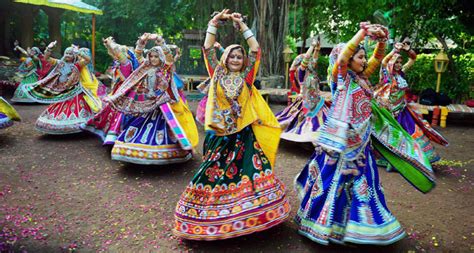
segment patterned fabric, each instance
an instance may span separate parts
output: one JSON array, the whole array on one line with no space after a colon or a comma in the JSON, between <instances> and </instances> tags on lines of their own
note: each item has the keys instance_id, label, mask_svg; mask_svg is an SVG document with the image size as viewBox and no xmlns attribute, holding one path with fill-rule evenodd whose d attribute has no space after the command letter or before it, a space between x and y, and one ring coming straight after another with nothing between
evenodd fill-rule
<instances>
[{"instance_id":1,"label":"patterned fabric","mask_svg":"<svg viewBox=\"0 0 474 253\"><path fill-rule=\"evenodd\" d=\"M172 65L153 66L148 59L144 60L139 50L136 58L143 61L141 65L128 76L120 86L109 96L105 100L116 110L126 115L133 115L135 118L126 124L115 143L112 152L112 159L141 164L167 164L184 162L192 158L192 147L198 143L197 129L190 111L181 100L173 80ZM164 62L164 55L161 47L155 47L149 50L157 53L162 63Z\"/></svg>"},{"instance_id":2,"label":"patterned fabric","mask_svg":"<svg viewBox=\"0 0 474 253\"><path fill-rule=\"evenodd\" d=\"M370 145L366 145L359 160L349 161L340 156L332 157L320 149L314 152L310 159L296 180L296 186L301 202L295 221L299 227L298 232L316 242L326 245L330 242L387 245L395 242L401 239L406 235L400 224L387 207L382 186L380 182L377 169Z\"/></svg>"},{"instance_id":3,"label":"patterned fabric","mask_svg":"<svg viewBox=\"0 0 474 253\"><path fill-rule=\"evenodd\" d=\"M297 97L297 99L291 104L282 111L276 114L277 119L282 127L283 131L280 138L290 141L299 142L314 142L318 138L319 134L318 130L323 124L326 119L326 114L327 114L330 103L327 103L322 106L314 116L308 116L308 113L303 110L303 97Z\"/></svg>"},{"instance_id":4,"label":"patterned fabric","mask_svg":"<svg viewBox=\"0 0 474 253\"><path fill-rule=\"evenodd\" d=\"M2 97L0 97L0 129L3 129L12 126L15 120L19 121L20 117L14 108Z\"/></svg>"},{"instance_id":5,"label":"patterned fabric","mask_svg":"<svg viewBox=\"0 0 474 253\"><path fill-rule=\"evenodd\" d=\"M35 126L38 131L49 134L68 134L81 132L80 126L92 118L94 114L90 107L84 99L85 95L84 94L80 94L66 101L53 104L48 107L39 117L36 122Z\"/></svg>"},{"instance_id":6,"label":"patterned fabric","mask_svg":"<svg viewBox=\"0 0 474 253\"><path fill-rule=\"evenodd\" d=\"M205 123L206 103L207 104L208 97L207 95L202 98L202 99L199 103L196 110L196 121L202 125L206 124Z\"/></svg>"},{"instance_id":7,"label":"patterned fabric","mask_svg":"<svg viewBox=\"0 0 474 253\"><path fill-rule=\"evenodd\" d=\"M323 126L320 130L321 134L317 140L317 145L314 153L296 180L296 186L301 203L295 219L299 233L318 243L326 244L330 242L387 245L402 239L405 233L396 219L390 212L387 207L374 156L373 146L412 184L419 190L425 193L434 188L434 176L431 167L420 146L402 128L389 112L376 106L371 100L372 96L367 76L362 73L357 74L336 62L333 69L327 71L332 74L335 90L333 103ZM345 47L343 53L350 56L354 53L350 47ZM372 60L371 70L377 62ZM376 55L377 60L382 56ZM331 55L335 59L339 59Z\"/></svg>"},{"instance_id":8,"label":"patterned fabric","mask_svg":"<svg viewBox=\"0 0 474 253\"><path fill-rule=\"evenodd\" d=\"M51 72L49 75L35 83L30 85L21 86L23 92L32 100L39 103L47 103L47 104L66 101L74 97L82 92L82 88L79 84L80 76L79 66L73 63L68 63L63 61L59 61L55 68Z\"/></svg>"},{"instance_id":9,"label":"patterned fabric","mask_svg":"<svg viewBox=\"0 0 474 253\"><path fill-rule=\"evenodd\" d=\"M282 222L288 216L290 208L284 189L284 185L274 176L272 168L274 164L281 130L277 121L267 104L253 84L259 65L260 50L247 58L244 49L236 44L226 48L218 66L214 50L204 50L206 64L211 80L206 108L205 125L207 132L203 154L203 163L180 198L175 211L176 224L173 233L185 239L200 240L216 240L236 237L267 229ZM239 47L244 53L244 66L240 73L229 73L226 68L226 58L232 50Z\"/></svg>"},{"instance_id":10,"label":"patterned fabric","mask_svg":"<svg viewBox=\"0 0 474 253\"><path fill-rule=\"evenodd\" d=\"M396 115L396 119L400 124L403 128L406 131L419 143L423 151L430 162L433 163L441 159L436 151L431 143L430 139L424 133L423 128L419 127L412 114L417 114L413 111L407 106ZM422 121L426 122L426 126L425 129L429 129L437 133L426 121L421 118Z\"/></svg>"},{"instance_id":11,"label":"patterned fabric","mask_svg":"<svg viewBox=\"0 0 474 253\"><path fill-rule=\"evenodd\" d=\"M20 116L16 110L2 97L0 95L0 113L1 113L10 119L10 120L19 121L21 120Z\"/></svg>"},{"instance_id":12,"label":"patterned fabric","mask_svg":"<svg viewBox=\"0 0 474 253\"><path fill-rule=\"evenodd\" d=\"M23 86L33 83L37 82L38 81L38 77L36 73L34 72L29 75L23 78L15 91L11 100L14 102L21 103L28 103L35 102L31 99L23 92L22 87Z\"/></svg>"},{"instance_id":13,"label":"patterned fabric","mask_svg":"<svg viewBox=\"0 0 474 253\"><path fill-rule=\"evenodd\" d=\"M267 229L284 221L290 212L290 207L286 197L283 183L275 177L270 163L256 139L251 127L247 126L241 132L226 136L218 136L208 132L206 136L203 153L203 162L195 175L180 198L176 208L176 222L173 233L185 239L198 240L215 240L236 237Z\"/></svg>"},{"instance_id":14,"label":"patterned fabric","mask_svg":"<svg viewBox=\"0 0 474 253\"><path fill-rule=\"evenodd\" d=\"M136 117L120 135L113 146L112 153L112 159L139 164L156 164L160 165L183 162L187 161L192 158L192 154L190 150L186 150L182 149L178 140L172 130L168 125L162 112L159 109L152 112Z\"/></svg>"},{"instance_id":15,"label":"patterned fabric","mask_svg":"<svg viewBox=\"0 0 474 253\"><path fill-rule=\"evenodd\" d=\"M329 107L325 103L324 98L320 95L319 88L319 79L315 76L316 72L309 69L305 70L298 68L297 72L298 76L297 81L300 85L301 89L301 94L295 101L282 111L276 114L276 117L280 124L283 130L281 138L286 140L298 142L313 142L318 138L319 134L318 130L325 120Z\"/></svg>"},{"instance_id":16,"label":"patterned fabric","mask_svg":"<svg viewBox=\"0 0 474 253\"><path fill-rule=\"evenodd\" d=\"M99 137L103 141L103 145L113 145L122 131L127 128L129 122L133 121L131 118L132 116L125 117L123 113L115 109L109 104L107 103L99 113L98 113L85 124L81 126L81 129L93 133ZM129 61L125 64L120 64L114 68L112 83L112 90L111 94L114 94L117 90L123 83L124 80L132 73L133 69L133 64ZM127 118L129 120L124 120Z\"/></svg>"},{"instance_id":17,"label":"patterned fabric","mask_svg":"<svg viewBox=\"0 0 474 253\"><path fill-rule=\"evenodd\" d=\"M176 101L178 98L176 87L173 85L169 85L172 78L172 74L170 71L170 66L167 65L163 67L154 67L149 62L145 62L128 77L121 86L117 89L115 93L104 99L116 109L124 113L138 115L153 111L161 104L171 101Z\"/></svg>"},{"instance_id":18,"label":"patterned fabric","mask_svg":"<svg viewBox=\"0 0 474 253\"><path fill-rule=\"evenodd\" d=\"M394 74L393 64L400 55L395 54L389 63L387 67L381 67L380 76L380 79L383 85L374 93L378 102L392 112L394 116L406 132L407 132L419 143L431 163L438 161L440 158L430 141L430 140L442 145L446 146L450 143L441 134L431 127L427 121L407 104L405 94L408 85L404 77L403 71L400 71ZM388 101L388 104L384 101Z\"/></svg>"},{"instance_id":19,"label":"patterned fabric","mask_svg":"<svg viewBox=\"0 0 474 253\"><path fill-rule=\"evenodd\" d=\"M44 54L43 56L42 54L38 56L39 62L40 67L36 69L36 72L38 76L38 79L42 79L47 76L54 67L56 65L57 61L56 59L48 58L50 59L45 59Z\"/></svg>"},{"instance_id":20,"label":"patterned fabric","mask_svg":"<svg viewBox=\"0 0 474 253\"><path fill-rule=\"evenodd\" d=\"M95 134L103 141L103 145L113 145L118 137L122 130L126 128L125 122L125 118L124 114L116 110L111 106L108 103L100 112L94 115L94 117L89 120L83 125L81 125L81 129Z\"/></svg>"},{"instance_id":21,"label":"patterned fabric","mask_svg":"<svg viewBox=\"0 0 474 253\"><path fill-rule=\"evenodd\" d=\"M7 116L4 114L0 112L0 129L3 129L9 127L13 125L13 120L12 120Z\"/></svg>"}]
</instances>

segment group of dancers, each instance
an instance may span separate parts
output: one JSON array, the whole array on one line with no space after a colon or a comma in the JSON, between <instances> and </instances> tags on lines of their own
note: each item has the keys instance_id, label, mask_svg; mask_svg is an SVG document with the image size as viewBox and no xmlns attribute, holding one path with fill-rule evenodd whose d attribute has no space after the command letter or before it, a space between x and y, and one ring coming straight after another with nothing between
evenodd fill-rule
<instances>
[{"instance_id":1,"label":"group of dancers","mask_svg":"<svg viewBox=\"0 0 474 253\"><path fill-rule=\"evenodd\" d=\"M318 243L347 243L388 245L406 236L400 224L387 207L377 168L382 165L398 173L419 191L427 194L435 185L435 177L431 164L439 159L431 142L447 146L448 141L432 128L403 97L408 86L404 74L417 58L408 41L396 43L391 53L384 57L388 34L385 26L361 22L359 31L349 42L337 45L329 56L328 80L333 100L325 100L320 93L316 70L320 44L314 40L307 52L297 57L290 69L293 86L300 94L295 101L275 116L253 84L260 65L261 49L255 36L245 23L241 14L224 9L209 21L203 48L204 57L209 79L198 88L207 95L199 105L196 115L206 132L203 148L202 162L176 204L173 234L191 240L217 240L236 237L268 229L285 221L290 214L290 206L283 182L273 172L280 139L298 142L312 142L315 149L302 171L296 177L295 184L301 202L295 218L299 233ZM119 44L110 37L103 40L104 44L114 61L111 91L105 95L91 68L89 49L72 46L66 49L61 59L54 59L49 55L55 43L49 44L43 55L39 49L20 50L30 57L28 64L37 68L26 71L14 98L51 104L36 121L37 130L49 134L65 134L88 131L100 137L104 145L112 145L112 159L141 164L169 164L189 161L198 143L198 131L185 97L177 87L182 82L175 72L175 63L179 58L159 35L146 33L138 38L135 49ZM223 48L215 41L218 28L230 21L242 34L247 46L235 44ZM20 117L3 98L0 102L0 128L7 127ZM367 61L367 50L360 44L366 37L377 43L372 55ZM373 87L368 78L380 67L380 84ZM401 52L406 52L410 59L404 66ZM149 49L145 49L149 41L155 44Z\"/></svg>"}]
</instances>

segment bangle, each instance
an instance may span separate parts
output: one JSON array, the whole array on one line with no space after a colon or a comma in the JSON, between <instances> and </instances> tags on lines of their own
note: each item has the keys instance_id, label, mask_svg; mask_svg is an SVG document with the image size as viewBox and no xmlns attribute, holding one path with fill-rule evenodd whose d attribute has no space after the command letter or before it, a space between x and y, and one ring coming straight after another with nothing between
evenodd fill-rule
<instances>
[{"instance_id":1,"label":"bangle","mask_svg":"<svg viewBox=\"0 0 474 253\"><path fill-rule=\"evenodd\" d=\"M208 26L213 26L217 28L219 24L219 20L211 19L208 24Z\"/></svg>"},{"instance_id":2,"label":"bangle","mask_svg":"<svg viewBox=\"0 0 474 253\"><path fill-rule=\"evenodd\" d=\"M301 66L305 68L307 68L309 62L309 58L305 57L304 58L301 63Z\"/></svg>"},{"instance_id":3,"label":"bangle","mask_svg":"<svg viewBox=\"0 0 474 253\"><path fill-rule=\"evenodd\" d=\"M254 36L254 35L250 29L247 29L247 30L243 32L244 39L246 40L253 36Z\"/></svg>"},{"instance_id":4,"label":"bangle","mask_svg":"<svg viewBox=\"0 0 474 253\"><path fill-rule=\"evenodd\" d=\"M417 56L417 55L414 51L410 49L410 51L408 51L408 54L411 59L416 60Z\"/></svg>"},{"instance_id":5,"label":"bangle","mask_svg":"<svg viewBox=\"0 0 474 253\"><path fill-rule=\"evenodd\" d=\"M206 32L211 34L216 35L217 31L217 27L213 25L209 24L209 25Z\"/></svg>"}]
</instances>

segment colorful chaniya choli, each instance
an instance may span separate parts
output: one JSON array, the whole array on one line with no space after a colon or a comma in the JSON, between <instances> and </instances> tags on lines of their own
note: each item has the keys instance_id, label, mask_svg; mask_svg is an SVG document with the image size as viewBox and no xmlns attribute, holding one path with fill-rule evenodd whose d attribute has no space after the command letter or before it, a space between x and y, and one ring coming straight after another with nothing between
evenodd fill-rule
<instances>
[{"instance_id":1,"label":"colorful chaniya choli","mask_svg":"<svg viewBox=\"0 0 474 253\"><path fill-rule=\"evenodd\" d=\"M13 125L14 121L20 121L20 117L17 111L2 97L0 97L0 129L3 129L9 127Z\"/></svg>"},{"instance_id":2,"label":"colorful chaniya choli","mask_svg":"<svg viewBox=\"0 0 474 253\"><path fill-rule=\"evenodd\" d=\"M48 76L34 84L22 87L26 95L35 102L41 103L52 104L39 116L35 126L37 130L49 134L68 134L81 132L80 126L93 117L94 113L101 109L102 104L97 94L99 83L93 74L89 72L88 68L77 63L70 63L60 60Z\"/></svg>"},{"instance_id":3,"label":"colorful chaniya choli","mask_svg":"<svg viewBox=\"0 0 474 253\"><path fill-rule=\"evenodd\" d=\"M32 58L30 57L26 58L24 62L20 65L17 73L15 79L19 84L12 97L12 101L18 103L30 103L34 101L27 96L23 91L22 87L29 84L34 83L48 75L55 65L57 61L53 58L47 57L40 53Z\"/></svg>"},{"instance_id":4,"label":"colorful chaniya choli","mask_svg":"<svg viewBox=\"0 0 474 253\"><path fill-rule=\"evenodd\" d=\"M208 94L210 81L210 77L197 86L198 90L204 95L203 97L199 102L196 111L196 115L195 117L197 122L204 126L205 123L206 107L208 99Z\"/></svg>"},{"instance_id":5,"label":"colorful chaniya choli","mask_svg":"<svg viewBox=\"0 0 474 253\"><path fill-rule=\"evenodd\" d=\"M317 130L325 121L330 102L325 101L323 97L320 95L319 84L319 80L316 74L316 70L309 68L305 70L298 68L297 73L297 81L301 90L301 94L296 99L296 100L280 112L275 115L283 130L281 138L289 141L300 142L312 142L316 140L319 133Z\"/></svg>"},{"instance_id":6,"label":"colorful chaniya choli","mask_svg":"<svg viewBox=\"0 0 474 253\"><path fill-rule=\"evenodd\" d=\"M130 115L128 117L118 110L114 109L110 104L106 103L100 112L81 126L81 129L95 134L101 139L104 145L113 145L122 131L127 127L127 123L133 121L134 117ZM138 67L138 62L130 60L123 64L117 63L114 68L112 79L112 87L110 95L113 95L119 88L128 76ZM129 50L129 54L132 54Z\"/></svg>"},{"instance_id":7,"label":"colorful chaniya choli","mask_svg":"<svg viewBox=\"0 0 474 253\"><path fill-rule=\"evenodd\" d=\"M278 123L272 112L253 84L259 65L260 51L250 53L249 64L244 71L237 74L229 73L224 64L228 54L233 49L242 47L235 45L227 48L218 66L214 48L204 51L207 66L211 80L206 108L205 128L207 132L203 150L203 161L198 170L178 201L175 213L176 224L172 232L182 238L194 240L216 240L236 237L264 230L283 222L289 216L290 208L285 192L285 185L274 175L273 168L281 131Z\"/></svg>"},{"instance_id":8,"label":"colorful chaniya choli","mask_svg":"<svg viewBox=\"0 0 474 253\"><path fill-rule=\"evenodd\" d=\"M207 79L200 83L197 87L198 90L204 95L200 101L199 102L196 111L195 115L196 114L195 118L197 122L204 126L205 122L206 108L208 97L209 85L212 79L208 78ZM224 50L221 46L219 49L220 54L224 54Z\"/></svg>"},{"instance_id":9,"label":"colorful chaniya choli","mask_svg":"<svg viewBox=\"0 0 474 253\"><path fill-rule=\"evenodd\" d=\"M184 162L192 158L192 148L198 144L198 132L191 113L182 101L172 80L171 66L153 67L149 62L145 62L129 76L113 95L107 97L106 101L111 104L113 108L128 116L133 115L115 142L112 151L112 159L140 164L155 164L159 165Z\"/></svg>"},{"instance_id":10,"label":"colorful chaniya choli","mask_svg":"<svg viewBox=\"0 0 474 253\"><path fill-rule=\"evenodd\" d=\"M15 76L14 80L19 83L17 88L15 91L11 100L17 103L31 103L35 101L29 99L27 95L25 95L21 88L21 87L38 81L37 67L35 61L31 57L27 57L21 64L18 68L18 70Z\"/></svg>"},{"instance_id":11,"label":"colorful chaniya choli","mask_svg":"<svg viewBox=\"0 0 474 253\"><path fill-rule=\"evenodd\" d=\"M372 94L368 80L362 78L350 71L342 72L337 65L333 68L337 80L332 86L336 87L332 105L317 141L315 151L300 174L296 177L296 187L301 203L295 219L299 233L318 243L326 244L330 242L387 245L404 238L405 233L400 224L387 207L374 156L374 147L415 187L425 193L434 187L435 178L429 162L418 143L413 140L409 134L405 132L387 110L379 108L371 99ZM379 44L374 54L377 60L383 56L383 47ZM369 61L368 69L373 70L376 61ZM346 54L352 55L353 51Z\"/></svg>"},{"instance_id":12,"label":"colorful chaniya choli","mask_svg":"<svg viewBox=\"0 0 474 253\"><path fill-rule=\"evenodd\" d=\"M393 59L398 58L393 56L387 67L381 67L381 81L383 84L375 93L375 95L382 105L386 105L393 115L403 128L406 131L419 143L431 163L437 162L440 158L431 142L432 141L444 146L448 146L448 142L441 134L431 127L427 121L423 119L422 115L418 113L416 109L412 105L407 103L405 97L405 93L408 88L408 84L404 77L404 74L401 70L400 73L392 74L393 64ZM385 160L378 163L385 165Z\"/></svg>"}]
</instances>

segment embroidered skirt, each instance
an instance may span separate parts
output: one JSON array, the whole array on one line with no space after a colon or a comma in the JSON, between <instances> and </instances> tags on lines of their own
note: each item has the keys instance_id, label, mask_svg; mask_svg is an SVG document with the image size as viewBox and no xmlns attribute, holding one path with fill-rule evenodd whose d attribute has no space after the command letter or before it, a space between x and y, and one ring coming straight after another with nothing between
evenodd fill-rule
<instances>
[{"instance_id":1,"label":"embroidered skirt","mask_svg":"<svg viewBox=\"0 0 474 253\"><path fill-rule=\"evenodd\" d=\"M0 112L0 129L3 129L9 127L13 125L13 120L12 120L7 116L4 114Z\"/></svg>"},{"instance_id":2,"label":"embroidered skirt","mask_svg":"<svg viewBox=\"0 0 474 253\"><path fill-rule=\"evenodd\" d=\"M295 220L299 227L298 232L314 241L325 245L330 242L339 243L348 243L383 245L391 244L403 238L405 234L400 224L387 207L382 186L380 182L377 168L371 146L367 145L361 158L354 161L348 161L341 157L332 157L320 149L315 151L303 170L296 178L296 188L301 201Z\"/></svg>"},{"instance_id":3,"label":"embroidered skirt","mask_svg":"<svg viewBox=\"0 0 474 253\"><path fill-rule=\"evenodd\" d=\"M34 83L38 81L38 77L35 72L34 74L31 74L22 79L19 85L15 91L11 100L11 101L19 103L32 103L36 102L34 101L27 96L23 91L21 87L27 85L31 83Z\"/></svg>"},{"instance_id":4,"label":"embroidered skirt","mask_svg":"<svg viewBox=\"0 0 474 253\"><path fill-rule=\"evenodd\" d=\"M176 222L173 233L182 238L193 240L216 240L236 237L264 230L283 222L288 217L290 210L289 203L285 194L285 188L283 184L274 174L269 161L260 147L250 126L237 133L227 136L218 136L208 133L204 144L203 161L194 177L182 194L176 208L175 214Z\"/></svg>"},{"instance_id":5,"label":"embroidered skirt","mask_svg":"<svg viewBox=\"0 0 474 253\"><path fill-rule=\"evenodd\" d=\"M314 113L314 116L308 116L308 114L305 110L303 104L303 100L300 96L296 100L282 111L276 114L276 117L283 129L281 136L281 138L289 141L298 142L312 142L316 140L318 135L317 131L324 122L326 118L326 112L327 108L323 106L318 112Z\"/></svg>"},{"instance_id":6,"label":"embroidered skirt","mask_svg":"<svg viewBox=\"0 0 474 253\"><path fill-rule=\"evenodd\" d=\"M52 104L40 115L36 122L35 126L38 131L50 134L68 134L81 132L80 126L85 123L95 115L87 103L84 98L85 94L81 93L66 101Z\"/></svg>"},{"instance_id":7,"label":"embroidered skirt","mask_svg":"<svg viewBox=\"0 0 474 253\"><path fill-rule=\"evenodd\" d=\"M132 116L127 117L122 113L116 110L111 106L107 104L102 110L89 120L85 124L81 126L81 129L95 134L103 141L103 145L113 145L122 131L128 126L127 122L133 121L134 117Z\"/></svg>"},{"instance_id":8,"label":"embroidered skirt","mask_svg":"<svg viewBox=\"0 0 474 253\"><path fill-rule=\"evenodd\" d=\"M186 162L192 158L192 151L182 149L178 140L167 123L163 114L159 108L154 111L147 113L141 116L134 118L121 133L115 143L112 150L112 159L139 164L155 164L159 165Z\"/></svg>"}]
</instances>

